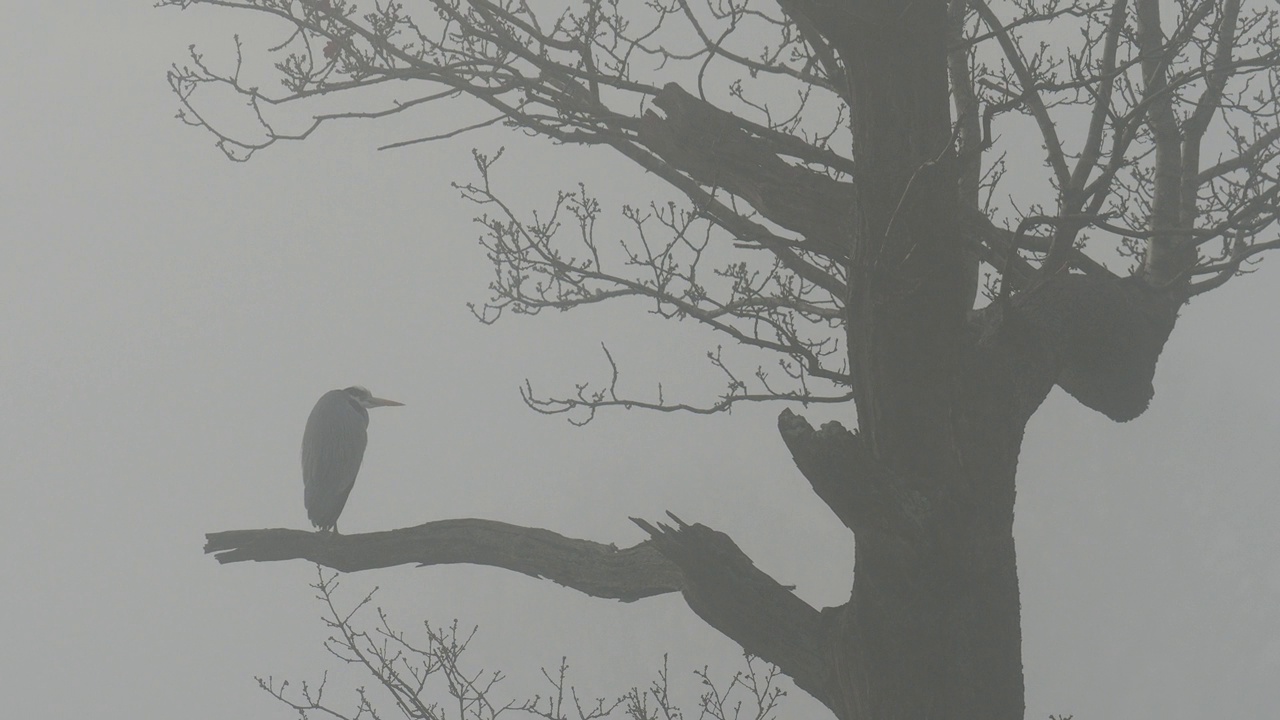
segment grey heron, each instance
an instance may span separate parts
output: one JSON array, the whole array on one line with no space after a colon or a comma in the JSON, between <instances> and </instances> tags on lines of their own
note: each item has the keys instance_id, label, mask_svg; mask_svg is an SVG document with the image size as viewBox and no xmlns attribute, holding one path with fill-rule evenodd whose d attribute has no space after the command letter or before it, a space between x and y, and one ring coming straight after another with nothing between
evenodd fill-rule
<instances>
[{"instance_id":1,"label":"grey heron","mask_svg":"<svg viewBox=\"0 0 1280 720\"><path fill-rule=\"evenodd\" d=\"M356 479L367 444L368 408L404 405L400 402L374 397L365 387L354 386L327 392L318 401L311 412L304 432L301 455L304 485L304 501L310 521L319 529L337 532L336 524Z\"/></svg>"}]
</instances>

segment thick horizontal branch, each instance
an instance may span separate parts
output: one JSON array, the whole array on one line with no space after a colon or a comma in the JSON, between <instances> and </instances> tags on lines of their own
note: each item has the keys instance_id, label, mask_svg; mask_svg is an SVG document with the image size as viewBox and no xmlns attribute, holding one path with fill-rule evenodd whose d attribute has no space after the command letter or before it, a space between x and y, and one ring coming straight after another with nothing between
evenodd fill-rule
<instances>
[{"instance_id":1,"label":"thick horizontal branch","mask_svg":"<svg viewBox=\"0 0 1280 720\"><path fill-rule=\"evenodd\" d=\"M498 567L552 581L594 597L631 601L681 590L684 583L680 569L656 550L651 540L625 549L592 541L565 537L552 531L480 519L449 519L388 531L348 535L285 529L234 530L206 534L205 552L213 554L220 563L304 559L340 571L349 572L409 564L424 566L462 563Z\"/></svg>"},{"instance_id":2,"label":"thick horizontal branch","mask_svg":"<svg viewBox=\"0 0 1280 720\"><path fill-rule=\"evenodd\" d=\"M502 568L553 581L595 597L628 601L681 590L692 611L749 652L777 665L821 701L829 694L829 668L825 661L828 641L822 614L764 573L724 534L701 525L680 524L678 530L635 520L652 538L626 549L591 541L564 537L548 530L479 519L449 519L388 531L348 535L276 528L208 533L204 550L221 563L302 559L345 572L401 565L477 564Z\"/></svg>"}]
</instances>

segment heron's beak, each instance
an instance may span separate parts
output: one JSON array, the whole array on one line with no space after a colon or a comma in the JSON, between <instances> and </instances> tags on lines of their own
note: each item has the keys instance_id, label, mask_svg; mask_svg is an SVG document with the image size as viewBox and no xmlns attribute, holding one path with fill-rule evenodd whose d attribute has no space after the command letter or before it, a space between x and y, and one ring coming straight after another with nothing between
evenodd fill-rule
<instances>
[{"instance_id":1,"label":"heron's beak","mask_svg":"<svg viewBox=\"0 0 1280 720\"><path fill-rule=\"evenodd\" d=\"M403 406L403 403L392 400L374 397L369 400L371 407L394 406Z\"/></svg>"}]
</instances>

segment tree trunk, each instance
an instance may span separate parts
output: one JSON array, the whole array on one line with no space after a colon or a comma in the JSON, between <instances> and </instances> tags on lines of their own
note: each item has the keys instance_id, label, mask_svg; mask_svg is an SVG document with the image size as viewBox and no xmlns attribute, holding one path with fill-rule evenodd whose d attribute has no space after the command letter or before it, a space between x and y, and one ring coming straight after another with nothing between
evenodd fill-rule
<instances>
[{"instance_id":1,"label":"tree trunk","mask_svg":"<svg viewBox=\"0 0 1280 720\"><path fill-rule=\"evenodd\" d=\"M945 3L864 2L841 38L841 54L849 68L854 154L858 161L856 222L852 234L848 335L860 440L890 512L855 525L856 563L852 596L838 624L836 714L845 719L922 720L933 718L1021 719L1024 711L1018 586L1012 530L1015 468L1024 424L1010 395L985 379L976 355L965 358L963 329L974 268L963 259L947 73L947 19Z\"/></svg>"},{"instance_id":2,"label":"tree trunk","mask_svg":"<svg viewBox=\"0 0 1280 720\"><path fill-rule=\"evenodd\" d=\"M830 611L833 673L829 705L842 720L1022 719L1024 711L1019 597L1013 530L1016 467L1025 424L1056 381L1093 407L1115 405L1108 414L1126 420L1146 407L1155 360L1172 325L1175 303L1125 281L1089 281L1081 276L1054 276L1011 303L1002 301L968 321L974 266L964 258L948 88L946 2L839 2L794 3L820 26L846 66L854 156L857 160L852 208L827 213L829 223L843 225L849 246L848 347L859 431L853 435L834 425L817 432L785 413L780 426L804 474L856 536L856 566L850 602Z\"/></svg>"},{"instance_id":3,"label":"tree trunk","mask_svg":"<svg viewBox=\"0 0 1280 720\"><path fill-rule=\"evenodd\" d=\"M1010 420L1011 408L979 393L957 398L949 423L956 443L950 450L921 448L935 456L919 460L947 470L931 475L915 475L875 461L859 435L824 427L828 440L849 444L854 461L825 466L798 459L807 477L857 488L841 513L857 538L852 599L835 613L833 645L834 712L843 719L1022 718L1023 702L1018 584L1012 531L1015 470L1023 423Z\"/></svg>"},{"instance_id":4,"label":"tree trunk","mask_svg":"<svg viewBox=\"0 0 1280 720\"><path fill-rule=\"evenodd\" d=\"M1177 300L1150 289L1138 279L1111 280L1069 275L1055 278L1008 304L997 303L972 316L953 361L952 381L930 406L940 415L933 427L919 435L918 454L905 463L875 453L863 432L851 433L835 422L815 431L804 419L785 411L778 426L799 467L816 492L855 534L856 562L851 600L844 606L827 609L831 664L829 705L841 720L956 718L1022 719L1024 700L1020 647L1020 607L1012 526L1017 461L1025 424L1056 382L1086 405L1120 421L1138 416L1150 400L1156 359L1175 322Z\"/></svg>"}]
</instances>

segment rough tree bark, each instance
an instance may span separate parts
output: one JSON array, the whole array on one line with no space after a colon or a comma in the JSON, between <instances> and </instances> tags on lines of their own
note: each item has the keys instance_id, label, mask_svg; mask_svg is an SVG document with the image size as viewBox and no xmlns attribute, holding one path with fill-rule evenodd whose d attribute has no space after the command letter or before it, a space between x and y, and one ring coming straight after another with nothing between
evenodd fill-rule
<instances>
[{"instance_id":1,"label":"rough tree bark","mask_svg":"<svg viewBox=\"0 0 1280 720\"><path fill-rule=\"evenodd\" d=\"M521 56L541 72L537 92L560 98L554 123L522 106L499 106L500 93L354 31L331 16L328 3L309 3L299 28L334 38L325 53L354 37L381 48L401 79L415 73L482 98L514 121L562 141L608 145L685 193L721 229L774 255L783 268L837 298L847 342L848 376L859 424L855 433L834 422L817 429L787 409L778 418L779 433L813 490L854 535L856 564L849 601L818 611L756 568L728 537L701 524L637 522L651 539L627 550L484 520L453 520L381 533L333 537L283 529L210 533L206 549L223 562L306 559L346 571L400 564L477 563L543 577L598 597L628 600L681 591L692 611L747 650L775 664L843 720L927 720L933 718L1021 719L1024 709L1019 596L1013 530L1016 468L1026 423L1055 384L1113 421L1133 420L1149 405L1156 362L1189 291L1189 275L1213 274L1205 289L1233 274L1245 258L1276 243L1237 244L1220 262L1196 266L1196 188L1269 152L1280 131L1269 130L1232 161L1201 171L1198 144L1207 120L1202 114L1178 128L1162 48L1177 48L1161 34L1155 0L1135 0L1143 82L1133 91L1138 107L1119 117L1108 104L1122 71L1116 49L1132 11L1125 0L1113 2L1100 37L1092 119L1086 148L1070 168L1034 76L985 1L781 0L777 2L848 105L854 161L728 113L676 83L637 89L655 109L633 119L605 111L586 65L553 64L550 50L590 54L589 48L542 38L513 6L472 0L494 43L515 54L524 47L501 34L515 27L550 51ZM975 150L981 125L958 27L972 8L1009 58L1011 83L1003 109L1022 108L1038 122L1061 198L1054 218L1026 218L1015 234L974 215L979 181ZM1100 211L1140 127L1149 127L1158 152L1150 233L1128 233L1147 242L1145 262L1132 277L1118 278L1076 247L1076 232L1107 217ZM972 311L979 255L1003 273L1001 292L985 310ZM784 241L757 219L731 210L706 188L720 189L748 203L763 219L802 238ZM1271 187L1241 202L1241 214L1276 200ZM1224 30L1214 68L1229 70L1231 34ZM1208 73L1206 98L1215 105L1225 78ZM672 296L658 298L697 318L698 308ZM1248 215L1249 228L1266 227L1275 214ZM1227 1L1225 23L1235 24L1239 3ZM1037 266L1018 253L1028 248L1043 253ZM1027 235L1038 223L1053 226L1050 236ZM825 272L813 257L833 261L842 272ZM952 122L952 99L965 117ZM644 294L629 284L615 294ZM959 75L966 92L951 94Z\"/></svg>"}]
</instances>

